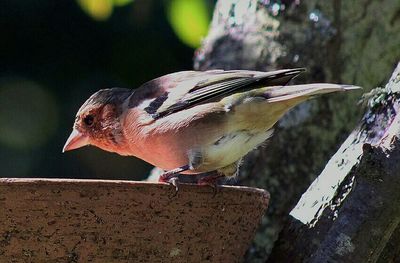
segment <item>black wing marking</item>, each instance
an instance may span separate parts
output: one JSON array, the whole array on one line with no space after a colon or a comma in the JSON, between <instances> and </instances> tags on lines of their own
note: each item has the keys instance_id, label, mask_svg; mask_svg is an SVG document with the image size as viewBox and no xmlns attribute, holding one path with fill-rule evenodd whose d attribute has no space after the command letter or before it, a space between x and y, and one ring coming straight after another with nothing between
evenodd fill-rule
<instances>
[{"instance_id":1,"label":"black wing marking","mask_svg":"<svg viewBox=\"0 0 400 263\"><path fill-rule=\"evenodd\" d=\"M220 98L223 96L237 92L241 92L265 86L272 86L277 85L284 86L293 78L305 70L299 67L298 69L282 70L274 72L266 72L263 75L261 72L243 71L228 71L216 72L206 80L198 83L185 95L178 101L167 108L159 112L151 112L154 119L157 119L193 106ZM223 73L229 74L229 78L220 78ZM236 72L238 73L236 77L231 74Z\"/></svg>"}]
</instances>

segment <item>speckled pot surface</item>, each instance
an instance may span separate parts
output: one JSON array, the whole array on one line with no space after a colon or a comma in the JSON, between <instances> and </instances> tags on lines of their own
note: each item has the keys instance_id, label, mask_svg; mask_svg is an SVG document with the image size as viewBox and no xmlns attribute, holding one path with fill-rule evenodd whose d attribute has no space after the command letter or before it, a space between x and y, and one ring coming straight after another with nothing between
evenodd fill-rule
<instances>
[{"instance_id":1,"label":"speckled pot surface","mask_svg":"<svg viewBox=\"0 0 400 263\"><path fill-rule=\"evenodd\" d=\"M174 196L174 187L164 184L126 181L36 179L0 179L0 262L41 262L45 261L56 262L240 262L254 235L257 227L268 205L269 195L266 191L254 188L225 186L214 196L212 187L192 185L181 185L178 195Z\"/></svg>"}]
</instances>

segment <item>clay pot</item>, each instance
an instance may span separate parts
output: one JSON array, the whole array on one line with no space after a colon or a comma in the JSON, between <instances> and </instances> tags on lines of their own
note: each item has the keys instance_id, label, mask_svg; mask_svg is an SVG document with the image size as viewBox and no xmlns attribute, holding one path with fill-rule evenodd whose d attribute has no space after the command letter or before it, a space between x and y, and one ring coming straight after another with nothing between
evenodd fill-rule
<instances>
[{"instance_id":1,"label":"clay pot","mask_svg":"<svg viewBox=\"0 0 400 263\"><path fill-rule=\"evenodd\" d=\"M268 204L269 195L266 191L254 188L225 186L214 196L212 188L207 186L181 185L178 194L174 196L175 188L166 184L124 181L37 179L0 179L0 262L7 262L13 258L17 261L36 262L50 261L55 262L234 262L240 262L252 239Z\"/></svg>"}]
</instances>

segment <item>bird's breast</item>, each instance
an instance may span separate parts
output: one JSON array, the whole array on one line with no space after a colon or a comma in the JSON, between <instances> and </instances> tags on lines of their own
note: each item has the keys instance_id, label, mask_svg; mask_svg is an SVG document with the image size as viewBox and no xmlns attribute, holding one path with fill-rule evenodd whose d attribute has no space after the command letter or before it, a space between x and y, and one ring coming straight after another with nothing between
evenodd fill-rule
<instances>
[{"instance_id":1,"label":"bird's breast","mask_svg":"<svg viewBox=\"0 0 400 263\"><path fill-rule=\"evenodd\" d=\"M261 144L265 141L271 136L273 131L271 130L265 131L258 131L240 130L229 133L223 135L212 143L208 145L203 148L203 166L199 168L207 170L213 170L225 167L239 160L252 150Z\"/></svg>"}]
</instances>

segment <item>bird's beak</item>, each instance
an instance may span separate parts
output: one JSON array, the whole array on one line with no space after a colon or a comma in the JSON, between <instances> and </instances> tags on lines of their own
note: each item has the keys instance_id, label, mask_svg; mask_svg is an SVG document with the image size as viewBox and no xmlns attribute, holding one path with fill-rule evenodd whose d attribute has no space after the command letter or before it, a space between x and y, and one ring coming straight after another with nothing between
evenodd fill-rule
<instances>
[{"instance_id":1,"label":"bird's beak","mask_svg":"<svg viewBox=\"0 0 400 263\"><path fill-rule=\"evenodd\" d=\"M62 151L63 153L67 151L73 150L87 145L89 144L89 137L79 132L78 130L74 129L73 130L66 142L64 146Z\"/></svg>"}]
</instances>

